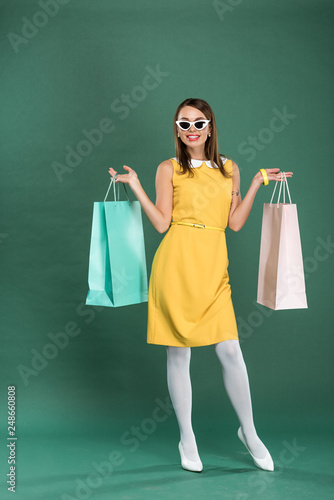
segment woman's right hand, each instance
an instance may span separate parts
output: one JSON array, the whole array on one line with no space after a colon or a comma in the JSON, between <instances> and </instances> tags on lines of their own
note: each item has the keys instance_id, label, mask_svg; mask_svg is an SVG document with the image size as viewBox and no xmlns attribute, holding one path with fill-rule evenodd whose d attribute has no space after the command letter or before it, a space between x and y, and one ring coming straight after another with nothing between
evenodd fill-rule
<instances>
[{"instance_id":1,"label":"woman's right hand","mask_svg":"<svg viewBox=\"0 0 334 500\"><path fill-rule=\"evenodd\" d=\"M118 174L115 180L115 183L120 182L127 184L131 187L140 182L137 175L135 171L131 168L123 164L123 168L129 173L125 174ZM112 178L117 172L111 167L109 167L109 172Z\"/></svg>"}]
</instances>

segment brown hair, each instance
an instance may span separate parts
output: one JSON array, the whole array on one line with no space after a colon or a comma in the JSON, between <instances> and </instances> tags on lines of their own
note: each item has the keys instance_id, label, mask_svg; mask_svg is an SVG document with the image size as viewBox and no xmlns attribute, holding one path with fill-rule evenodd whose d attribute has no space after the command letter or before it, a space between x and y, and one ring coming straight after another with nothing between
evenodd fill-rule
<instances>
[{"instance_id":1,"label":"brown hair","mask_svg":"<svg viewBox=\"0 0 334 500\"><path fill-rule=\"evenodd\" d=\"M173 125L174 130L175 152L178 163L182 166L182 171L178 173L181 175L187 173L192 177L194 176L193 169L191 166L191 158L184 143L182 141L177 135L177 126L175 122L178 118L179 113L182 108L186 106L190 106L196 108L202 112L208 120L211 120L211 137L208 137L205 143L205 155L211 162L216 164L224 177L228 178L232 178L232 173L229 173L224 167L218 148L217 128L214 114L209 104L204 100L196 98L187 98L178 106L174 116Z\"/></svg>"}]
</instances>

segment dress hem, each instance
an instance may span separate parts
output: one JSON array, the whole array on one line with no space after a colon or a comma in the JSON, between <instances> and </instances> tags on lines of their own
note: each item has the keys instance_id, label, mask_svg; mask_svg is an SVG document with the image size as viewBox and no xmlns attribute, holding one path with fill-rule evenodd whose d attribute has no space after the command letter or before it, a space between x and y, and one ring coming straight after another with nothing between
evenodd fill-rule
<instances>
[{"instance_id":1,"label":"dress hem","mask_svg":"<svg viewBox=\"0 0 334 500\"><path fill-rule=\"evenodd\" d=\"M232 336L234 337L227 338L223 338L223 339L212 342L197 344L193 344L191 345L179 343L175 344L169 344L150 341L147 340L146 344L155 345L167 346L180 347L202 347L212 345L228 340L236 340L240 341L238 336Z\"/></svg>"}]
</instances>

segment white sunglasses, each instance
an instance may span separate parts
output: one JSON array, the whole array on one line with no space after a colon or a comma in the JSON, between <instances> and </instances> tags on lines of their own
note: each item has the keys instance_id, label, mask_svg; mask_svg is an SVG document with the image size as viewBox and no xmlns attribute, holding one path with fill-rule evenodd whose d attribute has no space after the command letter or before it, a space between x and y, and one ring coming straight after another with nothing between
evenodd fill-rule
<instances>
[{"instance_id":1,"label":"white sunglasses","mask_svg":"<svg viewBox=\"0 0 334 500\"><path fill-rule=\"evenodd\" d=\"M180 121L176 121L176 123L179 127L180 129L185 131L190 129L190 128L193 124L194 126L197 130L203 130L208 124L211 120L198 120L194 122L189 121L185 120L178 120Z\"/></svg>"}]
</instances>

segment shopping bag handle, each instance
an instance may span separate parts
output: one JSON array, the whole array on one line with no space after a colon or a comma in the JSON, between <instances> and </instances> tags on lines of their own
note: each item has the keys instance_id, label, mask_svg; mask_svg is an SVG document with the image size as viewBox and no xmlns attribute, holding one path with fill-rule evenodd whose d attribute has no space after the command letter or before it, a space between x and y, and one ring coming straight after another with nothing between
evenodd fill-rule
<instances>
[{"instance_id":1,"label":"shopping bag handle","mask_svg":"<svg viewBox=\"0 0 334 500\"><path fill-rule=\"evenodd\" d=\"M281 172L281 179L280 181L276 181L275 186L270 203L270 208L272 205L272 201L275 193L276 187L278 182L280 182L280 186L277 204L277 208L279 208L279 202L282 188L282 184L284 184L283 191L283 203L285 203L285 187L287 188L288 196L289 196L290 204L292 203L289 190L287 179L285 173L286 172ZM283 177L286 180L284 181L283 182Z\"/></svg>"},{"instance_id":2,"label":"shopping bag handle","mask_svg":"<svg viewBox=\"0 0 334 500\"><path fill-rule=\"evenodd\" d=\"M110 189L113 184L114 196L114 200L116 206L116 186L115 188L116 181L115 183L116 178L118 175L118 173L116 173L112 178L107 191L104 201L105 202L110 190ZM124 183L122 183L125 190L126 196L130 205L131 203ZM119 201L119 182L118 184L117 197L117 201Z\"/></svg>"}]
</instances>

